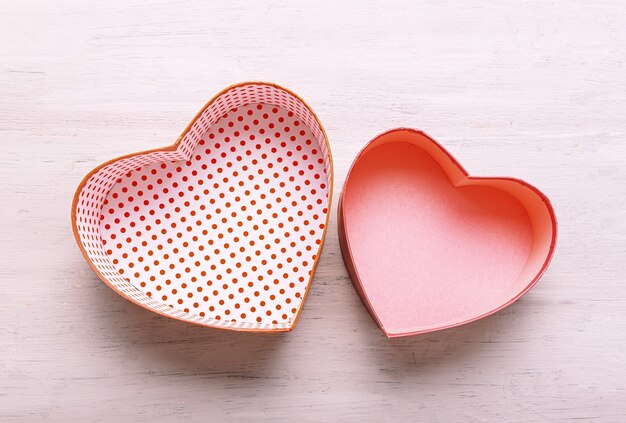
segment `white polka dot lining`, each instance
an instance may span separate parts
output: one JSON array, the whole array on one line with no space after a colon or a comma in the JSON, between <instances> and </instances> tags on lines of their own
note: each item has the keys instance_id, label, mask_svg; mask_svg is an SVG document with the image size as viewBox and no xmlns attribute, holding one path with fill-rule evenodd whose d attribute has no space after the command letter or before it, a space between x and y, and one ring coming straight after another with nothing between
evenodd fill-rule
<instances>
[{"instance_id":1,"label":"white polka dot lining","mask_svg":"<svg viewBox=\"0 0 626 423\"><path fill-rule=\"evenodd\" d=\"M242 84L225 91L210 103L196 118L173 151L157 151L120 159L103 166L87 177L77 193L73 216L77 237L84 253L103 280L121 294L140 305L169 316L210 326L254 330L284 330L292 328L301 308L322 244L328 217L332 184L332 167L327 141L320 124L310 110L292 94L276 86L263 84Z\"/></svg>"}]
</instances>

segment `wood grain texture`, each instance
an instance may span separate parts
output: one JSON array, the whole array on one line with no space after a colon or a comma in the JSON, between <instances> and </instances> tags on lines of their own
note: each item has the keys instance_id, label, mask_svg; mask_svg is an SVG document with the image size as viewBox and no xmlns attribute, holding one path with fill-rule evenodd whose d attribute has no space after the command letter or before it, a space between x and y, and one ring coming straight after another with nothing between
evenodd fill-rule
<instances>
[{"instance_id":1,"label":"wood grain texture","mask_svg":"<svg viewBox=\"0 0 626 423\"><path fill-rule=\"evenodd\" d=\"M626 184L626 9L622 1L447 2L291 2L117 1L90 3L77 1L5 2L0 10L0 271L3 303L0 312L0 421L421 421L623 421L626 401ZM330 227L313 285L295 332L273 336L233 333L196 327L162 318L124 301L97 279L76 248L69 221L71 198L81 178L97 164L122 154L171 144L202 105L221 88L245 80L270 80L294 90L312 106L327 129L334 156L337 188ZM387 341L364 309L348 278L339 251L336 230L336 200L352 158L369 139L386 129L401 126L420 127L441 142L475 175L511 175L529 180L552 198L561 227L556 257L544 278L520 302L493 316L467 326L422 336Z\"/></svg>"}]
</instances>

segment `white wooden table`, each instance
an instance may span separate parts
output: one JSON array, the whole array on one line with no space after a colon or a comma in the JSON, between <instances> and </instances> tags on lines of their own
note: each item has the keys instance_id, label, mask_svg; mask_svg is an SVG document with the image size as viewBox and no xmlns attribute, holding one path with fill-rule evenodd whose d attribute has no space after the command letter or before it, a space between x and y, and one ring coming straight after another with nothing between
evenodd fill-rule
<instances>
[{"instance_id":1,"label":"white wooden table","mask_svg":"<svg viewBox=\"0 0 626 423\"><path fill-rule=\"evenodd\" d=\"M0 421L336 421L624 421L626 398L626 8L623 1L467 2L410 2L382 5L366 2L271 2L139 1L84 2L78 1L4 2L0 11L0 289ZM233 333L196 327L163 318L124 301L98 280L82 258L72 236L69 217L72 196L79 181L93 166L122 154L171 144L204 102L228 84L248 80L270 80L296 91L311 105L327 128L335 160L336 194L326 246L296 331L272 336ZM352 158L370 137L398 125L423 128L453 152L473 175L514 175L534 183L552 199L560 221L560 236L555 260L539 284L518 303L493 316L467 326L422 336L387 341L365 310L347 277L338 247L335 213L337 197Z\"/></svg>"}]
</instances>

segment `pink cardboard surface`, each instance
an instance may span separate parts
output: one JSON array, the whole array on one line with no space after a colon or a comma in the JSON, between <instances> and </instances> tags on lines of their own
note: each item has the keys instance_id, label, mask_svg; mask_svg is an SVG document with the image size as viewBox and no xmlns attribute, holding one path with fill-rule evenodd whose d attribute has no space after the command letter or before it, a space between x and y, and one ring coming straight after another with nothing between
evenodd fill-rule
<instances>
[{"instance_id":1,"label":"pink cardboard surface","mask_svg":"<svg viewBox=\"0 0 626 423\"><path fill-rule=\"evenodd\" d=\"M469 322L493 313L521 297L539 278L546 268L554 252L557 230L555 214L549 201L540 191L523 181L512 178L482 178L470 176L446 150L422 132L410 129L396 129L378 136L359 153L347 175L339 208L339 229L342 252L353 283L377 323L388 337L405 336L447 328Z\"/></svg>"}]
</instances>

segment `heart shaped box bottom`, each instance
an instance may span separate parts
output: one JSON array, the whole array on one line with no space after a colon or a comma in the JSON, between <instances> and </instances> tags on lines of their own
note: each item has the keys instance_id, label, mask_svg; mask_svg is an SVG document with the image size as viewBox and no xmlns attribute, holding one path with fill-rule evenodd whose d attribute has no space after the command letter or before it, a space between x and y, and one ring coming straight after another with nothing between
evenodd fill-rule
<instances>
[{"instance_id":1,"label":"heart shaped box bottom","mask_svg":"<svg viewBox=\"0 0 626 423\"><path fill-rule=\"evenodd\" d=\"M295 94L274 84L253 82L235 85L217 94L196 116L174 145L115 159L96 168L85 177L76 193L72 209L72 222L76 240L87 261L102 280L124 298L159 314L204 326L247 331L285 331L293 328L301 310L323 245L332 193L332 162L327 138L321 124L310 108Z\"/></svg>"},{"instance_id":2,"label":"heart shaped box bottom","mask_svg":"<svg viewBox=\"0 0 626 423\"><path fill-rule=\"evenodd\" d=\"M522 296L543 274L554 252L557 230L555 214L547 197L526 182L511 178L482 178L470 176L444 148L422 132L410 129L397 129L382 134L369 143L357 156L346 178L338 210L340 243L345 263L355 287L375 320L388 337L397 337L433 331L468 323L498 311Z\"/></svg>"}]
</instances>

